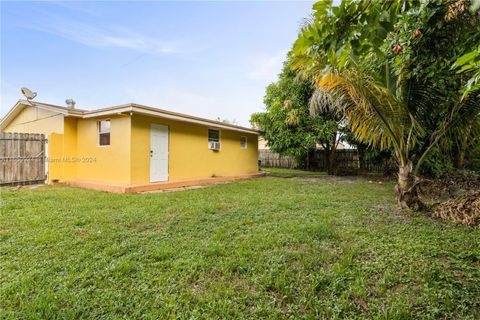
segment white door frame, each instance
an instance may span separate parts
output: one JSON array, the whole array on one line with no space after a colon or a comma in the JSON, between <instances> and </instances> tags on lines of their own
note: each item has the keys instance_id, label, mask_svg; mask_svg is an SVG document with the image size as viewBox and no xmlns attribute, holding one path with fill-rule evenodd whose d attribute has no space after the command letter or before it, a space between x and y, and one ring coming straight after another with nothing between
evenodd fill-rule
<instances>
[{"instance_id":1,"label":"white door frame","mask_svg":"<svg viewBox=\"0 0 480 320\"><path fill-rule=\"evenodd\" d=\"M44 152L43 157L44 155L45 173L45 180L46 184L48 182L49 168L48 148L49 144L48 143L48 139L45 139L44 146Z\"/></svg>"},{"instance_id":2,"label":"white door frame","mask_svg":"<svg viewBox=\"0 0 480 320\"><path fill-rule=\"evenodd\" d=\"M150 163L150 183L168 181L169 175L169 128L167 125L163 125L152 123L150 126L150 151L149 155ZM159 129L166 131L166 139L162 141L166 143L166 156L164 153L163 157L157 158L160 147L152 144L156 142L153 136L154 131Z\"/></svg>"}]
</instances>

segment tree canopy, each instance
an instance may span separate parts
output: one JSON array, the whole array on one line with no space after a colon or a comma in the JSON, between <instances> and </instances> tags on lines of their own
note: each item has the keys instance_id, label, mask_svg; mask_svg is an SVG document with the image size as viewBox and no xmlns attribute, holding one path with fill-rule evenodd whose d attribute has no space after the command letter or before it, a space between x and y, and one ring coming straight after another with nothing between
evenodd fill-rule
<instances>
[{"instance_id":1,"label":"tree canopy","mask_svg":"<svg viewBox=\"0 0 480 320\"><path fill-rule=\"evenodd\" d=\"M311 81L315 88L310 104L314 113L334 112L348 121L357 139L373 147L393 150L399 165L399 179L397 187L397 196L402 207L418 206L416 187L420 180L418 176L437 150L442 150L442 154L464 154L468 143L478 140L480 125L480 93L477 87L478 57L476 48L480 42L480 18L473 2L465 0L448 1L432 0L418 1L414 0L368 1L343 0L338 6L333 5L331 0L322 0L313 5L313 16L302 28L289 56L291 68L303 78Z\"/></svg>"},{"instance_id":2,"label":"tree canopy","mask_svg":"<svg viewBox=\"0 0 480 320\"><path fill-rule=\"evenodd\" d=\"M267 87L264 102L266 108L265 112L256 113L251 116L251 121L255 126L259 128L262 134L272 151L285 155L293 156L300 160L305 157L309 151L315 149L317 144L321 145L326 149L330 149L336 142L338 126L338 122L332 117L324 115L312 117L309 112L309 102L314 90L313 84L309 79L298 80L296 72L292 71L287 62L284 67L277 82L271 84Z\"/></svg>"}]
</instances>

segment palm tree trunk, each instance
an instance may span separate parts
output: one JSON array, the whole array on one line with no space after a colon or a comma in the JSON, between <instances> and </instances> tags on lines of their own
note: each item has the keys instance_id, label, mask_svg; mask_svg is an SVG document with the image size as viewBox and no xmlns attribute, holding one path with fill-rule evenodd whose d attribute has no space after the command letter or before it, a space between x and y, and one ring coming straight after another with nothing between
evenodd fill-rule
<instances>
[{"instance_id":1,"label":"palm tree trunk","mask_svg":"<svg viewBox=\"0 0 480 320\"><path fill-rule=\"evenodd\" d=\"M413 173L413 165L411 161L409 161L405 164L401 164L399 167L398 179L397 184L395 190L398 203L399 207L403 209L409 208L416 211L425 209L425 206L419 197L418 191L418 187L419 179Z\"/></svg>"}]
</instances>

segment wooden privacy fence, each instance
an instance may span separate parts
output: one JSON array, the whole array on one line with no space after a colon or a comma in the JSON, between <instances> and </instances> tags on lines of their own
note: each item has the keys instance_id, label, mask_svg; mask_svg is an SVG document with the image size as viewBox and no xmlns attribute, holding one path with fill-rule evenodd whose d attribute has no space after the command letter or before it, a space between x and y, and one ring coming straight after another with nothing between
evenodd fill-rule
<instances>
[{"instance_id":1,"label":"wooden privacy fence","mask_svg":"<svg viewBox=\"0 0 480 320\"><path fill-rule=\"evenodd\" d=\"M9 133L0 133L0 158L1 162L0 175L0 185L17 185L37 183L42 183L46 180L45 159L46 140L43 134Z\"/></svg>"},{"instance_id":2,"label":"wooden privacy fence","mask_svg":"<svg viewBox=\"0 0 480 320\"><path fill-rule=\"evenodd\" d=\"M374 172L387 172L392 169L393 164L392 159L377 159L368 155L361 156L357 149L341 149L336 151L334 161L334 165L336 173L353 173L357 171ZM268 149L259 150L259 158L263 167L297 168L303 165L296 161L292 157L282 156ZM310 170L314 170L327 171L327 159L325 150L316 150L310 154L310 156L308 165Z\"/></svg>"},{"instance_id":3,"label":"wooden privacy fence","mask_svg":"<svg viewBox=\"0 0 480 320\"><path fill-rule=\"evenodd\" d=\"M341 150L336 150L333 162L334 162L334 170L335 174L347 174L359 171L367 172L386 173L393 168L393 160L389 158L376 158L368 154L362 155L357 149L339 149ZM327 170L326 150L317 150L310 156L310 168L317 170Z\"/></svg>"},{"instance_id":4,"label":"wooden privacy fence","mask_svg":"<svg viewBox=\"0 0 480 320\"><path fill-rule=\"evenodd\" d=\"M268 149L260 149L259 152L259 160L261 160L261 166L264 167L268 167L291 168L296 168L298 165L296 160L292 157L286 156L282 156L277 153L272 152Z\"/></svg>"}]
</instances>

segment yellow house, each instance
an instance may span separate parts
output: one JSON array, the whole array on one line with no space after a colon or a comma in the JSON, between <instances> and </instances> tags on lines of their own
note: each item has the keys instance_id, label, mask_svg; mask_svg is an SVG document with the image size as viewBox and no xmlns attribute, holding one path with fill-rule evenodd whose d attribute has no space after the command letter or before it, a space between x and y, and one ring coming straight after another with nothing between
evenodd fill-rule
<instances>
[{"instance_id":1,"label":"yellow house","mask_svg":"<svg viewBox=\"0 0 480 320\"><path fill-rule=\"evenodd\" d=\"M253 129L187 115L131 103L112 107L88 111L42 103L19 100L0 123L0 131L7 132L36 133L44 134L48 140L48 182L62 182L84 187L117 192L134 192L211 183L225 180L251 177L258 175L258 132Z\"/></svg>"}]
</instances>

